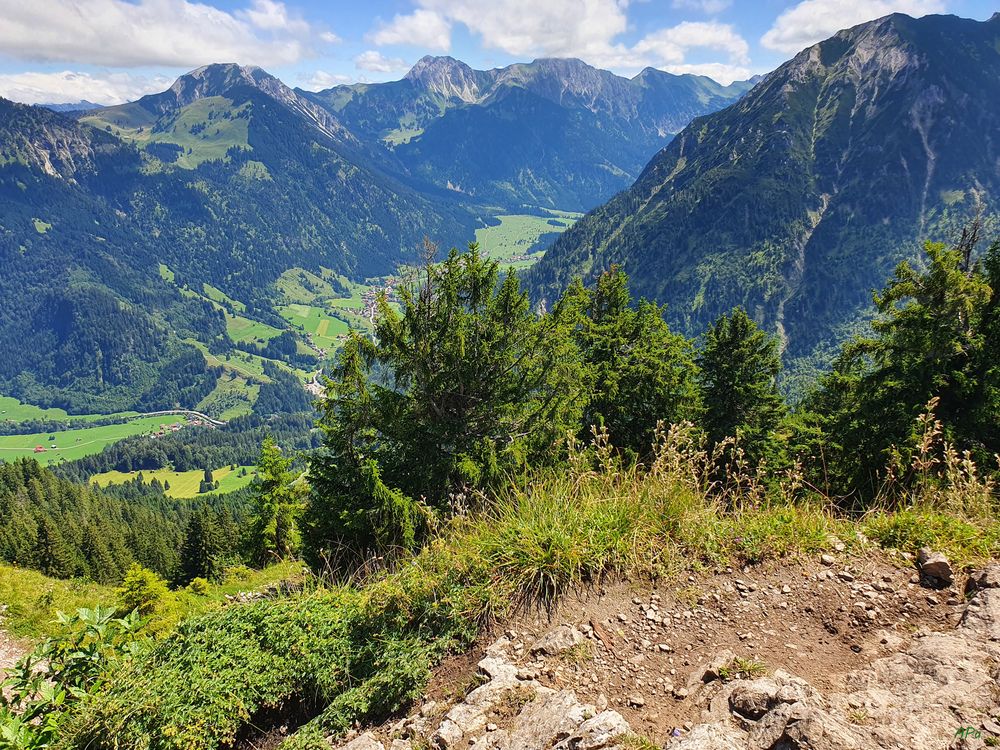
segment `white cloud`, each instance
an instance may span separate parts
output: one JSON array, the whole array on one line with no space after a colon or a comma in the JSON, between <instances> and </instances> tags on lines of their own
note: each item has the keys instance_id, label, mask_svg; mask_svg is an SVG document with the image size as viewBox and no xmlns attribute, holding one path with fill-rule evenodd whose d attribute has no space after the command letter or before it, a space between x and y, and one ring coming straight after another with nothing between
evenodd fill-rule
<instances>
[{"instance_id":1,"label":"white cloud","mask_svg":"<svg viewBox=\"0 0 1000 750\"><path fill-rule=\"evenodd\" d=\"M689 50L696 48L717 50L725 54L731 62L746 64L749 60L749 45L735 30L731 25L714 22L683 22L673 27L664 29L646 36L636 44L632 52L641 57L652 56L662 64L682 64Z\"/></svg>"},{"instance_id":2,"label":"white cloud","mask_svg":"<svg viewBox=\"0 0 1000 750\"><path fill-rule=\"evenodd\" d=\"M681 9L694 10L709 14L716 14L728 8L732 5L732 0L673 0L672 5L673 9Z\"/></svg>"},{"instance_id":3,"label":"white cloud","mask_svg":"<svg viewBox=\"0 0 1000 750\"><path fill-rule=\"evenodd\" d=\"M253 0L252 7L240 13L256 28L268 31L290 31L296 33L308 32L308 24L300 18L291 16L284 3L273 0Z\"/></svg>"},{"instance_id":4,"label":"white cloud","mask_svg":"<svg viewBox=\"0 0 1000 750\"><path fill-rule=\"evenodd\" d=\"M322 70L317 70L310 74L300 74L297 79L306 90L314 91L318 91L331 88L338 85L350 83L353 81L352 77L345 75L332 73Z\"/></svg>"},{"instance_id":5,"label":"white cloud","mask_svg":"<svg viewBox=\"0 0 1000 750\"><path fill-rule=\"evenodd\" d=\"M412 14L396 15L391 22L381 26L369 35L370 41L377 45L410 45L445 52L451 48L451 23L435 11L424 9L417 9Z\"/></svg>"},{"instance_id":6,"label":"white cloud","mask_svg":"<svg viewBox=\"0 0 1000 750\"><path fill-rule=\"evenodd\" d=\"M946 4L944 0L868 0L862 3L855 0L804 0L780 14L769 30L762 37L761 42L765 47L786 53L796 53L809 46L831 36L840 30L895 12L901 12L918 17L930 13L943 12Z\"/></svg>"},{"instance_id":7,"label":"white cloud","mask_svg":"<svg viewBox=\"0 0 1000 750\"><path fill-rule=\"evenodd\" d=\"M358 69L370 72L387 73L406 69L407 65L404 60L397 58L387 58L379 52L375 50L369 50L362 53L354 58L355 65Z\"/></svg>"},{"instance_id":8,"label":"white cloud","mask_svg":"<svg viewBox=\"0 0 1000 750\"><path fill-rule=\"evenodd\" d=\"M0 0L0 48L7 57L30 61L61 62L123 67L154 66L191 67L214 62L246 62L264 66L294 63L311 54L315 31L276 0L254 0L249 7L229 13L207 4L185 0L29 0Z\"/></svg>"},{"instance_id":9,"label":"white cloud","mask_svg":"<svg viewBox=\"0 0 1000 750\"><path fill-rule=\"evenodd\" d=\"M0 75L0 96L28 104L75 102L85 100L104 105L116 104L134 100L146 94L161 91L170 85L170 79L158 76L154 77L137 76L122 72L103 74L94 74L68 71L46 73L30 72Z\"/></svg>"},{"instance_id":10,"label":"white cloud","mask_svg":"<svg viewBox=\"0 0 1000 750\"><path fill-rule=\"evenodd\" d=\"M706 76L722 84L727 85L735 81L747 80L754 75L754 71L747 67L738 65L731 65L723 63L701 63L699 64L679 64L662 66L666 71L676 74L688 74Z\"/></svg>"},{"instance_id":11,"label":"white cloud","mask_svg":"<svg viewBox=\"0 0 1000 750\"><path fill-rule=\"evenodd\" d=\"M709 64L722 75L739 77L748 72L749 46L731 25L715 22L685 22L650 33L632 46L617 41L629 28L628 10L629 0L548 0L542 4L534 0L413 0L419 6L412 14L396 16L392 22L373 31L369 38L376 45L409 44L445 49L452 25L461 24L480 37L484 47L522 58L545 57L578 57L592 64L625 73L633 73L647 66L666 68L692 67L686 58L690 50L701 49L718 53L721 59ZM730 0L676 0L709 11L722 8Z\"/></svg>"},{"instance_id":12,"label":"white cloud","mask_svg":"<svg viewBox=\"0 0 1000 750\"><path fill-rule=\"evenodd\" d=\"M574 56L591 57L608 52L611 40L627 29L626 0L548 0L542 3L535 0L417 0L421 6L452 22L458 22L480 36L485 47L520 56Z\"/></svg>"}]
</instances>

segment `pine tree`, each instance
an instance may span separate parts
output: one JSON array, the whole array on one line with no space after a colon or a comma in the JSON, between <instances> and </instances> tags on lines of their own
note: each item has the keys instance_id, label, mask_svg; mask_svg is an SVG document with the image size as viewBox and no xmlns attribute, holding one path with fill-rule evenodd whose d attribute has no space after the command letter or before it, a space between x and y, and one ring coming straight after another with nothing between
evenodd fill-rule
<instances>
[{"instance_id":1,"label":"pine tree","mask_svg":"<svg viewBox=\"0 0 1000 750\"><path fill-rule=\"evenodd\" d=\"M295 488L291 485L296 475L291 471L292 459L285 457L277 444L270 436L263 441L257 468L257 482L255 486L253 519L251 525L251 554L259 564L291 558L297 551L299 546L298 520L302 505Z\"/></svg>"},{"instance_id":2,"label":"pine tree","mask_svg":"<svg viewBox=\"0 0 1000 750\"><path fill-rule=\"evenodd\" d=\"M668 424L697 419L700 410L693 347L685 337L672 333L664 319L664 308L643 300L633 308L626 275L616 268L601 275L593 290L585 289L579 281L574 282L552 314L575 316L574 336L587 368L587 388L589 392L583 423L585 437L593 424L607 427L613 445L640 455L649 452L654 429L660 420Z\"/></svg>"},{"instance_id":3,"label":"pine tree","mask_svg":"<svg viewBox=\"0 0 1000 750\"><path fill-rule=\"evenodd\" d=\"M500 281L499 263L484 259L474 243L463 256L453 251L441 265L426 265L419 279L399 290L401 313L383 297L379 299L374 341L355 336L342 347L322 408L323 447L310 462L311 495L305 523L313 562L331 547L362 552L394 546L411 547L420 534L418 519L436 513L446 514L468 499L470 490L490 487L528 465L552 459L554 444L579 426L582 403L582 374L579 356L564 320L554 316L535 316L513 272Z\"/></svg>"},{"instance_id":4,"label":"pine tree","mask_svg":"<svg viewBox=\"0 0 1000 750\"><path fill-rule=\"evenodd\" d=\"M42 572L51 577L66 578L76 575L80 567L71 547L67 544L58 526L49 517L42 517L38 524L38 531L35 552L35 566Z\"/></svg>"},{"instance_id":5,"label":"pine tree","mask_svg":"<svg viewBox=\"0 0 1000 750\"><path fill-rule=\"evenodd\" d=\"M811 412L820 432L809 455L822 451L823 465L812 470L831 484L833 491L863 505L880 490L889 463L906 472L910 452L920 437L914 434L916 420L933 398L937 402L935 416L943 422L944 437L962 450L970 450L980 467L992 467L1000 447L1000 371L995 353L1000 349L1000 317L994 284L1000 283L1000 247L995 245L978 264L972 257L979 230L974 224L953 249L934 243L925 244L926 266L921 270L904 261L882 292L874 296L880 316L873 323L871 336L857 337L846 345L832 372L824 377L805 402L803 411Z\"/></svg>"},{"instance_id":6,"label":"pine tree","mask_svg":"<svg viewBox=\"0 0 1000 750\"><path fill-rule=\"evenodd\" d=\"M221 559L225 549L224 541L211 511L206 508L201 508L193 513L188 522L181 551L181 576L180 583L185 585L197 577L216 581L221 575Z\"/></svg>"},{"instance_id":7,"label":"pine tree","mask_svg":"<svg viewBox=\"0 0 1000 750\"><path fill-rule=\"evenodd\" d=\"M722 315L706 332L703 346L698 356L700 370L701 398L704 405L703 425L711 443L716 444L727 438L736 438L750 460L755 463L766 455L769 441L785 413L785 405L776 383L782 366L776 340L764 333L742 309L737 308L729 315Z\"/></svg>"}]
</instances>

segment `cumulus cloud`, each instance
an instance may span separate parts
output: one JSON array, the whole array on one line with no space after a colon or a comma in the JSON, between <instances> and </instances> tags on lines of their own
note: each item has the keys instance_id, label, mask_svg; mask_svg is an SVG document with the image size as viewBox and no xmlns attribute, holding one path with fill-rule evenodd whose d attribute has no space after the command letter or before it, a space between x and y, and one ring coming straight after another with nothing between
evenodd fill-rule
<instances>
[{"instance_id":1,"label":"cumulus cloud","mask_svg":"<svg viewBox=\"0 0 1000 750\"><path fill-rule=\"evenodd\" d=\"M540 3L535 0L418 0L419 5L452 22L458 22L480 36L485 47L520 56L592 56L607 51L612 39L627 29L626 0L550 0Z\"/></svg>"},{"instance_id":2,"label":"cumulus cloud","mask_svg":"<svg viewBox=\"0 0 1000 750\"><path fill-rule=\"evenodd\" d=\"M406 69L407 65L404 60L397 58L387 58L379 52L375 50L368 50L355 57L354 60L355 65L358 69L370 72L389 73Z\"/></svg>"},{"instance_id":3,"label":"cumulus cloud","mask_svg":"<svg viewBox=\"0 0 1000 750\"><path fill-rule=\"evenodd\" d=\"M673 0L672 7L676 9L696 10L708 14L716 14L728 8L732 5L732 0Z\"/></svg>"},{"instance_id":4,"label":"cumulus cloud","mask_svg":"<svg viewBox=\"0 0 1000 750\"><path fill-rule=\"evenodd\" d=\"M331 88L335 86L352 82L352 77L345 75L332 73L322 70L317 70L310 74L299 74L298 79L304 89L311 91L319 91Z\"/></svg>"},{"instance_id":5,"label":"cumulus cloud","mask_svg":"<svg viewBox=\"0 0 1000 750\"><path fill-rule=\"evenodd\" d=\"M424 9L417 9L413 13L396 15L389 23L382 25L369 35L370 41L377 45L411 45L444 52L449 50L451 43L451 23L435 11Z\"/></svg>"},{"instance_id":6,"label":"cumulus cloud","mask_svg":"<svg viewBox=\"0 0 1000 750\"><path fill-rule=\"evenodd\" d=\"M689 74L709 77L722 84L727 85L735 81L741 81L749 79L754 75L754 71L745 66L722 63L699 63L695 64L677 64L663 66L666 71L676 74Z\"/></svg>"},{"instance_id":7,"label":"cumulus cloud","mask_svg":"<svg viewBox=\"0 0 1000 750\"><path fill-rule=\"evenodd\" d=\"M116 104L134 100L146 94L162 91L170 85L170 79L158 76L148 77L121 72L102 74L68 71L57 72L29 72L10 74L0 74L0 96L27 104L52 103L71 103L85 100L104 105Z\"/></svg>"},{"instance_id":8,"label":"cumulus cloud","mask_svg":"<svg viewBox=\"0 0 1000 750\"><path fill-rule=\"evenodd\" d=\"M664 64L679 64L683 63L689 50L696 48L712 49L724 53L731 62L746 64L749 60L749 45L735 30L731 25L714 22L684 22L675 26L658 31L646 36L637 43L632 52L641 57L651 56Z\"/></svg>"},{"instance_id":9,"label":"cumulus cloud","mask_svg":"<svg viewBox=\"0 0 1000 750\"><path fill-rule=\"evenodd\" d=\"M852 0L804 0L782 13L761 39L763 46L785 53L796 53L809 46L831 36L838 31L895 12L900 12L915 16L920 16L944 11L946 3L942 0L869 0L863 3Z\"/></svg>"},{"instance_id":10,"label":"cumulus cloud","mask_svg":"<svg viewBox=\"0 0 1000 750\"><path fill-rule=\"evenodd\" d=\"M695 68L687 59L688 52L697 49L713 51L721 56L712 68L730 80L749 73L749 46L731 25L715 22L686 22L652 32L631 47L616 40L630 28L627 13L629 0L549 0L542 4L534 0L414 0L418 7L412 14L395 16L394 20L375 29L368 37L376 45L412 44L446 51L450 45L450 32L453 25L460 24L479 36L484 47L522 58L545 57L579 57L593 64L623 72L635 72L648 65L679 71ZM729 4L729 0L675 0L707 12L721 9Z\"/></svg>"},{"instance_id":11,"label":"cumulus cloud","mask_svg":"<svg viewBox=\"0 0 1000 750\"><path fill-rule=\"evenodd\" d=\"M313 42L327 32L315 30L278 0L255 0L247 7L230 13L209 5L189 0L86 0L0 0L0 48L7 57L30 61L61 62L121 67L161 66L190 67L221 61L247 62L265 66L294 63L311 54Z\"/></svg>"}]
</instances>

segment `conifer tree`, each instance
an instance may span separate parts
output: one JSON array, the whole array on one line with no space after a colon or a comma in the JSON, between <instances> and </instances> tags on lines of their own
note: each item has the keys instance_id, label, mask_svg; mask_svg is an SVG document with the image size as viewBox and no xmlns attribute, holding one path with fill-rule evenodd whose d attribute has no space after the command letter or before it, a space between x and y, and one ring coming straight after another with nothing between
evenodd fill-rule
<instances>
[{"instance_id":1,"label":"conifer tree","mask_svg":"<svg viewBox=\"0 0 1000 750\"><path fill-rule=\"evenodd\" d=\"M213 514L206 508L201 508L192 514L186 527L181 552L181 583L186 584L195 578L203 578L207 580L217 580L221 574L221 559L224 552L224 543Z\"/></svg>"},{"instance_id":2,"label":"conifer tree","mask_svg":"<svg viewBox=\"0 0 1000 750\"><path fill-rule=\"evenodd\" d=\"M469 499L471 490L490 487L526 465L550 459L554 443L579 427L582 381L579 357L564 320L555 316L535 316L513 272L501 281L498 262L486 260L473 243L463 256L454 251L439 266L428 263L417 280L399 290L401 312L397 312L383 296L378 303L374 341L355 336L342 348L322 406L323 449L310 462L311 496L305 524L313 561L333 547L363 551L413 545L420 532L419 519L428 514L446 514Z\"/></svg>"},{"instance_id":3,"label":"conifer tree","mask_svg":"<svg viewBox=\"0 0 1000 750\"><path fill-rule=\"evenodd\" d=\"M671 332L664 318L664 309L643 299L633 308L626 275L616 268L601 275L593 289L586 289L578 280L573 283L552 314L575 316L574 335L587 369L587 405L584 412L583 429L586 434L592 425L600 424L607 428L613 445L640 455L649 451L655 426L660 421L670 424L698 418L700 408L693 348L685 337Z\"/></svg>"},{"instance_id":4,"label":"conifer tree","mask_svg":"<svg viewBox=\"0 0 1000 750\"><path fill-rule=\"evenodd\" d=\"M715 445L726 438L735 437L752 462L758 461L766 454L769 441L785 412L785 405L777 384L781 364L776 340L762 331L742 309L736 308L728 315L720 316L706 333L703 346L698 356L700 370L701 396L704 407L703 425L711 443Z\"/></svg>"},{"instance_id":5,"label":"conifer tree","mask_svg":"<svg viewBox=\"0 0 1000 750\"><path fill-rule=\"evenodd\" d=\"M292 460L283 455L281 449L272 438L268 437L263 442L257 468L257 482L255 486L253 520L251 526L251 548L254 559L260 564L291 558L297 551L299 546L298 520L302 504L292 483L296 476L291 470Z\"/></svg>"}]
</instances>

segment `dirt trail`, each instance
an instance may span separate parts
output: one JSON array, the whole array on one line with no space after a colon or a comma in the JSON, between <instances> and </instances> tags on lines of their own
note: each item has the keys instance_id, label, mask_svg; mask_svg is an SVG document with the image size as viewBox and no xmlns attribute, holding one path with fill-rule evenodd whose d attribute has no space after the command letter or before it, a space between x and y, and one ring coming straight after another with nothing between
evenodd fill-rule
<instances>
[{"instance_id":1,"label":"dirt trail","mask_svg":"<svg viewBox=\"0 0 1000 750\"><path fill-rule=\"evenodd\" d=\"M950 745L954 732L964 727L985 737L993 726L1000 742L1000 694L995 681L1000 657L1000 568L995 568L990 584L969 602L957 584L919 576L915 563L901 557L829 555L750 568L717 570L659 584L616 582L564 599L552 614L534 611L518 617L467 654L455 657L439 667L423 700L410 716L363 734L342 746L354 750L413 750L428 747L444 750L570 750L627 747L614 738L627 730L661 747L709 750L849 750L853 748L984 747L984 740L970 736Z\"/></svg>"}]
</instances>

